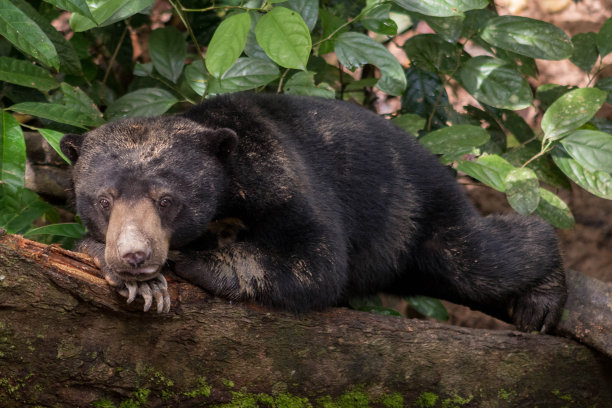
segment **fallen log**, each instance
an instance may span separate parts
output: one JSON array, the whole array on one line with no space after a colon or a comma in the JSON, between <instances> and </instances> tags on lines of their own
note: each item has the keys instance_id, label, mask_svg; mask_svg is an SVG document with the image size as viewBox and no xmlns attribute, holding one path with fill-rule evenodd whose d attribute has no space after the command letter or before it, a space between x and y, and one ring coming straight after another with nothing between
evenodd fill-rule
<instances>
[{"instance_id":1,"label":"fallen log","mask_svg":"<svg viewBox=\"0 0 612 408\"><path fill-rule=\"evenodd\" d=\"M340 308L297 316L248 304L233 304L176 279L168 278L173 308L169 314L142 313L142 304L126 305L125 300L110 289L91 260L83 255L6 234L0 237L0 406L120 406L198 406L231 402L236 406L324 406L333 402L347 406L467 406L471 407L564 406L607 406L612 400L612 361L610 357L610 286L570 273L570 296L559 332L598 348L599 352L568 338L516 332L468 329L427 321L376 315Z\"/></svg>"}]
</instances>

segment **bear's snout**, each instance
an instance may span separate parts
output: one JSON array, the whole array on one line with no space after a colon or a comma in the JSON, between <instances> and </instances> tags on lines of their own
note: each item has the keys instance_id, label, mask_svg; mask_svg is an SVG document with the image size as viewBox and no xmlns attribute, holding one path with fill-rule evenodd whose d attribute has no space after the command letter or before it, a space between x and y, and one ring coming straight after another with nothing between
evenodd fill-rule
<instances>
[{"instance_id":1,"label":"bear's snout","mask_svg":"<svg viewBox=\"0 0 612 408\"><path fill-rule=\"evenodd\" d=\"M105 261L108 266L118 275L126 280L147 280L156 276L160 271L167 258L169 243L169 234L162 227L160 217L150 199L143 198L135 201L127 200L116 200L111 211L106 237Z\"/></svg>"}]
</instances>

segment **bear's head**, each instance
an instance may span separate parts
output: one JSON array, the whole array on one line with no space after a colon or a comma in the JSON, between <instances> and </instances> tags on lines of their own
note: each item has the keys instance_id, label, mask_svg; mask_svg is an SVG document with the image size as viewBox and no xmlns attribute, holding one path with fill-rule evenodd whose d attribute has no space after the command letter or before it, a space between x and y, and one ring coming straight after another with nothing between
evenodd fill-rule
<instances>
[{"instance_id":1,"label":"bear's head","mask_svg":"<svg viewBox=\"0 0 612 408\"><path fill-rule=\"evenodd\" d=\"M125 119L104 125L83 135L65 135L61 141L61 150L71 161L77 211L92 238L105 244L105 264L124 280L146 280L157 274L166 260L169 248L181 247L202 235L215 213L219 201L228 184L227 163L238 142L236 133L229 129L209 129L193 121L179 117Z\"/></svg>"}]
</instances>

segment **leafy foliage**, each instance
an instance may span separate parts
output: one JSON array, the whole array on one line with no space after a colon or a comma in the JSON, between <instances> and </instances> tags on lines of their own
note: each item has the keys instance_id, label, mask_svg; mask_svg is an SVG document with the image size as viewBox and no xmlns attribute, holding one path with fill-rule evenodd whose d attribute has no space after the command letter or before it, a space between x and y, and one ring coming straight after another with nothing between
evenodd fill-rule
<instances>
[{"instance_id":1,"label":"leafy foliage","mask_svg":"<svg viewBox=\"0 0 612 408\"><path fill-rule=\"evenodd\" d=\"M169 18L163 27L150 30L153 0L48 0L42 1L0 0L0 227L30 236L77 237L84 231L74 224L38 228L41 216L45 222L57 221L57 210L25 187L25 148L22 127L39 131L56 151L60 137L67 132L82 132L110 120L130 116L151 116L179 110L213 95L247 90L290 93L351 100L370 106L376 90L401 99L401 110L392 115L393 122L407 130L447 164L494 189L506 193L509 202L519 213L536 215L561 228L572 228L574 221L569 207L542 184L557 188L569 186L569 179L597 196L612 199L612 122L594 116L604 103L612 103L612 79L606 78L593 82L605 66L601 60L612 51L612 18L596 32L578 34L570 39L562 30L547 22L522 17L497 15L489 0L372 0L352 2L337 0L224 0L211 3L192 0L168 0ZM583 88L545 84L533 92L526 79L537 76L536 59L559 60L567 59L583 70L589 86ZM462 86L476 101L462 113L455 111L447 92L450 86ZM396 35L411 30L412 34L403 46L410 65L404 67L386 47ZM517 111L536 108L542 119L540 127L531 128ZM51 23L69 15L70 27L58 31ZM421 20L435 32L423 34L416 26Z\"/></svg>"}]
</instances>

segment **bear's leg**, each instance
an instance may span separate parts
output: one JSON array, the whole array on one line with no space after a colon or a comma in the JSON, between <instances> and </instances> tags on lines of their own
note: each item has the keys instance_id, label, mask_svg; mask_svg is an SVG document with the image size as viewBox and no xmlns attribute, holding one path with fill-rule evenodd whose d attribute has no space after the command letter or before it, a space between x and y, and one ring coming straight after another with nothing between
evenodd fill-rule
<instances>
[{"instance_id":1,"label":"bear's leg","mask_svg":"<svg viewBox=\"0 0 612 408\"><path fill-rule=\"evenodd\" d=\"M346 284L346 260L342 253L331 248L328 242L322 240L312 241L306 240L283 245L282 249L259 244L253 241L232 243L226 246L208 251L193 251L180 253L170 257L176 273L185 279L217 295L234 300L252 300L261 304L296 312L322 308L335 304L342 295Z\"/></svg>"},{"instance_id":2,"label":"bear's leg","mask_svg":"<svg viewBox=\"0 0 612 408\"><path fill-rule=\"evenodd\" d=\"M554 229L535 217L508 216L468 217L464 225L437 229L423 244L415 260L415 270L409 271L410 281L405 283L418 292L470 306L507 321L513 322L520 330L529 331L540 330L544 332L552 329L559 320L566 298L565 275Z\"/></svg>"}]
</instances>

